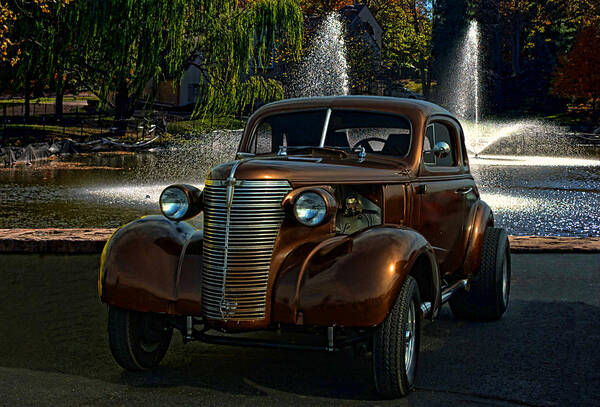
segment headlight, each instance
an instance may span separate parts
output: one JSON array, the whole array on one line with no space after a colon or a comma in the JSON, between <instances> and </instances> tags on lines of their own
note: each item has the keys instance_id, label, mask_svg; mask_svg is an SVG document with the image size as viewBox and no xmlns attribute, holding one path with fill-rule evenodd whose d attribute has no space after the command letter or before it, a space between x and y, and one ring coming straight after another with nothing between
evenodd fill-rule
<instances>
[{"instance_id":1,"label":"headlight","mask_svg":"<svg viewBox=\"0 0 600 407\"><path fill-rule=\"evenodd\" d=\"M324 198L319 193L307 191L303 193L298 197L294 206L294 214L298 221L307 226L314 226L320 224L324 219L327 213L327 204Z\"/></svg>"},{"instance_id":2,"label":"headlight","mask_svg":"<svg viewBox=\"0 0 600 407\"><path fill-rule=\"evenodd\" d=\"M162 213L166 218L177 221L191 218L201 212L202 208L202 192L198 189L192 186L186 185L174 185L166 188L162 193L159 200Z\"/></svg>"}]
</instances>

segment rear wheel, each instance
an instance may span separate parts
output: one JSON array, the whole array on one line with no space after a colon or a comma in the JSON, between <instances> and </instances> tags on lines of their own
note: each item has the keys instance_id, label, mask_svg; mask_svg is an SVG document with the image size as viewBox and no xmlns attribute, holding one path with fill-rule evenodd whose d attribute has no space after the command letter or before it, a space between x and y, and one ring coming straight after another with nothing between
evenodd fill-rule
<instances>
[{"instance_id":1,"label":"rear wheel","mask_svg":"<svg viewBox=\"0 0 600 407\"><path fill-rule=\"evenodd\" d=\"M140 312L109 306L108 329L110 349L116 362L125 369L136 371L149 369L158 365L164 357L170 344L173 329L165 324L157 314Z\"/></svg>"},{"instance_id":2,"label":"rear wheel","mask_svg":"<svg viewBox=\"0 0 600 407\"><path fill-rule=\"evenodd\" d=\"M500 318L507 308L509 302L511 269L510 256L510 248L506 231L500 228L488 227L485 233L483 243L480 270L470 282L470 286L468 291L459 292L450 299L450 306L453 313L457 318L476 320L495 320Z\"/></svg>"},{"instance_id":3,"label":"rear wheel","mask_svg":"<svg viewBox=\"0 0 600 407\"><path fill-rule=\"evenodd\" d=\"M387 398L396 398L405 396L413 389L417 366L420 343L421 314L419 289L415 279L407 275L394 306L384 322L379 326L374 335L373 352L373 366L375 383L378 393Z\"/></svg>"}]
</instances>

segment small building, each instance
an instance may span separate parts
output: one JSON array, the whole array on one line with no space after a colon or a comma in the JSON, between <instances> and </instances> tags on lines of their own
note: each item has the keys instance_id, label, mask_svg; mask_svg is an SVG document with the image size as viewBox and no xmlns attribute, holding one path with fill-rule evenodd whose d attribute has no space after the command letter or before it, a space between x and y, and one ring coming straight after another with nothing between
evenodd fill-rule
<instances>
[{"instance_id":1,"label":"small building","mask_svg":"<svg viewBox=\"0 0 600 407\"><path fill-rule=\"evenodd\" d=\"M375 51L381 53L383 37L383 30L369 9L366 5L351 5L344 7L339 11L342 17L347 20L347 24L349 32L358 35L368 43L374 52Z\"/></svg>"}]
</instances>

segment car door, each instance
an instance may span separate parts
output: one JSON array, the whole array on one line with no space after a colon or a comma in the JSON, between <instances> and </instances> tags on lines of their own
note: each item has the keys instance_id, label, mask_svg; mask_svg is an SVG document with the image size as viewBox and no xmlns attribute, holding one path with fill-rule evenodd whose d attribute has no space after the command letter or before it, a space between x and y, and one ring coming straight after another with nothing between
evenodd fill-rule
<instances>
[{"instance_id":1,"label":"car door","mask_svg":"<svg viewBox=\"0 0 600 407\"><path fill-rule=\"evenodd\" d=\"M436 120L431 120L427 127L423 143L422 156L419 175L414 185L418 215L417 230L427 239L434 249L442 274L456 271L462 264L466 247L466 220L468 216L470 207L469 199L476 189L473 179L465 168L466 155L463 151L460 134L460 127L450 119L443 117ZM439 142L446 142L450 147L450 153L446 156L441 158L427 152Z\"/></svg>"}]
</instances>

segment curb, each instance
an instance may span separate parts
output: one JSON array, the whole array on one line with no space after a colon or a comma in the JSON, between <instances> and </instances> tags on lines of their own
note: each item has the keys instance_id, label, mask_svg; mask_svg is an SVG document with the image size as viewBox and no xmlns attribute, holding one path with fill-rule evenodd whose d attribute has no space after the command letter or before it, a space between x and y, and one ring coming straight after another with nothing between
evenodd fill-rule
<instances>
[{"instance_id":1,"label":"curb","mask_svg":"<svg viewBox=\"0 0 600 407\"><path fill-rule=\"evenodd\" d=\"M54 229L0 229L0 254L99 254L115 229ZM512 253L600 253L600 238L587 238L548 236L509 236Z\"/></svg>"},{"instance_id":2,"label":"curb","mask_svg":"<svg viewBox=\"0 0 600 407\"><path fill-rule=\"evenodd\" d=\"M0 229L0 254L97 254L101 253L106 242L116 229L54 229Z\"/></svg>"}]
</instances>

